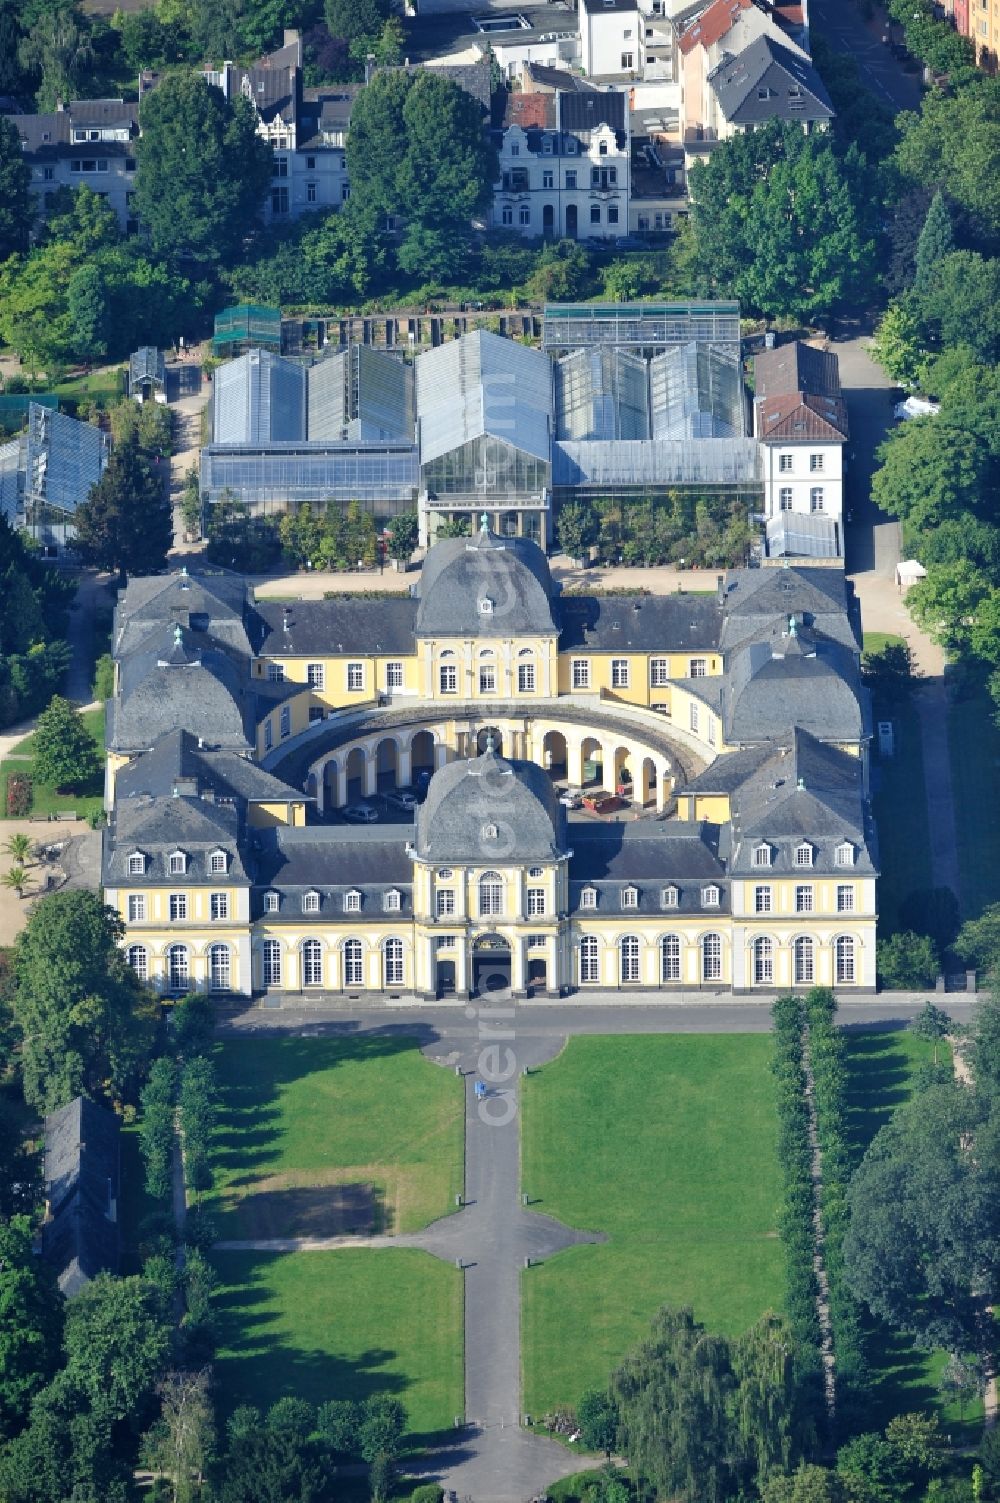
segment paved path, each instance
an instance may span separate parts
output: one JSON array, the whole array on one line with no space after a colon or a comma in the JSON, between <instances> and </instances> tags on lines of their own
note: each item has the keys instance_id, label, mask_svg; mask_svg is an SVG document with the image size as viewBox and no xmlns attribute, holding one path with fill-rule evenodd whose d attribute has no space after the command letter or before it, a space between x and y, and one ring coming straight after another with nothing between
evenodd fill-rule
<instances>
[{"instance_id":1,"label":"paved path","mask_svg":"<svg viewBox=\"0 0 1000 1503\"><path fill-rule=\"evenodd\" d=\"M884 103L894 110L917 109L922 91L918 72L905 69L881 38L888 32L883 16L877 11L869 24L865 22L857 5L847 0L811 0L810 19L814 32L822 36L834 50L847 53L856 61L864 84Z\"/></svg>"}]
</instances>

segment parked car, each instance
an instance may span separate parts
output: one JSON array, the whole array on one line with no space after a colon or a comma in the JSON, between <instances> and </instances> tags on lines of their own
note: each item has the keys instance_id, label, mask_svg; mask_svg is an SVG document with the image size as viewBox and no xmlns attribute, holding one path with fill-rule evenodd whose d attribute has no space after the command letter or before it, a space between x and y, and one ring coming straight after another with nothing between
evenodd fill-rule
<instances>
[{"instance_id":1,"label":"parked car","mask_svg":"<svg viewBox=\"0 0 1000 1503\"><path fill-rule=\"evenodd\" d=\"M582 800L584 807L598 814L607 814L627 807L626 800L614 794L594 793L595 794L584 795Z\"/></svg>"},{"instance_id":2,"label":"parked car","mask_svg":"<svg viewBox=\"0 0 1000 1503\"><path fill-rule=\"evenodd\" d=\"M413 789L405 788L389 792L386 796L386 801L394 806L407 811L411 811L417 807L419 800Z\"/></svg>"},{"instance_id":3,"label":"parked car","mask_svg":"<svg viewBox=\"0 0 1000 1503\"><path fill-rule=\"evenodd\" d=\"M346 819L363 823L369 823L378 821L378 811L372 806L365 804L354 804L346 807L343 812Z\"/></svg>"},{"instance_id":4,"label":"parked car","mask_svg":"<svg viewBox=\"0 0 1000 1503\"><path fill-rule=\"evenodd\" d=\"M583 797L581 789L574 787L567 787L559 793L559 802L566 807L572 809L577 809L581 807L583 803Z\"/></svg>"}]
</instances>

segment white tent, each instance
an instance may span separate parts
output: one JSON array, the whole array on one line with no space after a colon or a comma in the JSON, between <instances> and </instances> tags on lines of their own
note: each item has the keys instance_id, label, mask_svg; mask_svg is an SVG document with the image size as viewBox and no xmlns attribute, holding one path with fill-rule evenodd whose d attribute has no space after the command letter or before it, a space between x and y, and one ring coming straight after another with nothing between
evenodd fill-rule
<instances>
[{"instance_id":1,"label":"white tent","mask_svg":"<svg viewBox=\"0 0 1000 1503\"><path fill-rule=\"evenodd\" d=\"M897 588L905 593L913 583L926 577L927 571L918 561L914 560L900 561L896 566L895 577Z\"/></svg>"}]
</instances>

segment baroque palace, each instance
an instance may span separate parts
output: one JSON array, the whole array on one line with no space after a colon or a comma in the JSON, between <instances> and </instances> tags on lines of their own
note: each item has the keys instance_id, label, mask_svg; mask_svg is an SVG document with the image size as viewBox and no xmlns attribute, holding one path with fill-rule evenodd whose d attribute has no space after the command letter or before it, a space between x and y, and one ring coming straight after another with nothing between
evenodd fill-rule
<instances>
[{"instance_id":1,"label":"baroque palace","mask_svg":"<svg viewBox=\"0 0 1000 1503\"><path fill-rule=\"evenodd\" d=\"M125 923L128 957L139 974L167 993L464 996L509 987L515 995L564 995L577 989L763 991L816 982L854 990L875 989L877 846L869 799L870 704L861 676L858 604L840 568L791 566L732 571L709 594L562 595L537 544L493 535L484 524L478 535L433 545L411 594L389 599L350 597L286 604L258 600L234 574L180 572L130 581L115 617L116 688L109 712L103 888ZM613 813L578 809L563 787L625 795Z\"/></svg>"}]
</instances>

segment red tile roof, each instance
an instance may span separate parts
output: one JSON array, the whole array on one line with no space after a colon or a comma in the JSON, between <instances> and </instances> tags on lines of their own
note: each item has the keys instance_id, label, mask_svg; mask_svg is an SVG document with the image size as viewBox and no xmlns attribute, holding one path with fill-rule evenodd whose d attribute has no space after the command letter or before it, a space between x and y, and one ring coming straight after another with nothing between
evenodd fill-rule
<instances>
[{"instance_id":1,"label":"red tile roof","mask_svg":"<svg viewBox=\"0 0 1000 1503\"><path fill-rule=\"evenodd\" d=\"M682 54L687 55L698 45L708 48L714 45L730 30L741 11L749 9L754 0L713 0L713 2L691 26L680 36L679 45Z\"/></svg>"},{"instance_id":2,"label":"red tile roof","mask_svg":"<svg viewBox=\"0 0 1000 1503\"><path fill-rule=\"evenodd\" d=\"M551 93L511 93L509 97L503 123L506 126L518 125L525 129L552 129L555 125L555 95Z\"/></svg>"},{"instance_id":3,"label":"red tile roof","mask_svg":"<svg viewBox=\"0 0 1000 1503\"><path fill-rule=\"evenodd\" d=\"M791 441L823 440L836 442L847 440L849 432L846 406L840 397L826 397L797 392L769 398L758 398L756 402L756 432L759 439L770 441L781 440Z\"/></svg>"}]
</instances>

